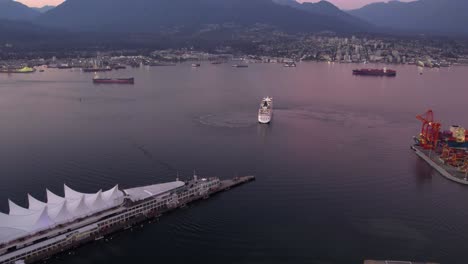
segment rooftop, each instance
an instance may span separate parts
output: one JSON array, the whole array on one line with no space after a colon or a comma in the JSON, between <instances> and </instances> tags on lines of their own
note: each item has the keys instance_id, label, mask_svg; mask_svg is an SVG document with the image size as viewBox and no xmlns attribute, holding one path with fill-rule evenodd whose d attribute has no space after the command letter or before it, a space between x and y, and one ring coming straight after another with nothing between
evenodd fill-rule
<instances>
[{"instance_id":1,"label":"rooftop","mask_svg":"<svg viewBox=\"0 0 468 264\"><path fill-rule=\"evenodd\" d=\"M65 185L64 188L65 198L57 195L46 189L47 197L47 202L40 201L28 194L28 198L29 208L24 208L9 200L9 214L0 213L0 244L10 242L20 238L32 235L60 225L72 222L78 219L83 218L122 204L124 195L122 191L119 190L117 186L107 191L100 190L96 193L90 194L77 192Z\"/></svg>"},{"instance_id":2,"label":"rooftop","mask_svg":"<svg viewBox=\"0 0 468 264\"><path fill-rule=\"evenodd\" d=\"M186 184L182 181L175 181L173 182L164 183L146 186L127 189L123 190L129 197L132 201L138 201L146 199L150 197L162 194L180 187L184 186Z\"/></svg>"}]
</instances>

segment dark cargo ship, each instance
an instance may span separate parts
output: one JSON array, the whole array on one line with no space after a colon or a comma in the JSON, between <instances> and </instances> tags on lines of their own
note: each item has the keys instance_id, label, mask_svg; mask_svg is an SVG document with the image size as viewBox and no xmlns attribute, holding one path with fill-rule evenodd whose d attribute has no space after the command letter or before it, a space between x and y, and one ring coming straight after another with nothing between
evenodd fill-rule
<instances>
[{"instance_id":1,"label":"dark cargo ship","mask_svg":"<svg viewBox=\"0 0 468 264\"><path fill-rule=\"evenodd\" d=\"M134 78L119 78L115 79L107 78L94 78L93 81L93 83L98 84L134 84Z\"/></svg>"},{"instance_id":2,"label":"dark cargo ship","mask_svg":"<svg viewBox=\"0 0 468 264\"><path fill-rule=\"evenodd\" d=\"M83 72L101 72L112 71L112 68L108 67L100 68L95 67L91 68L82 68Z\"/></svg>"},{"instance_id":3,"label":"dark cargo ship","mask_svg":"<svg viewBox=\"0 0 468 264\"><path fill-rule=\"evenodd\" d=\"M169 66L176 66L176 64L174 63L158 62L153 62L148 65L150 66L162 67Z\"/></svg>"},{"instance_id":4,"label":"dark cargo ship","mask_svg":"<svg viewBox=\"0 0 468 264\"><path fill-rule=\"evenodd\" d=\"M234 68L248 68L248 65L246 64L235 64L231 66Z\"/></svg>"},{"instance_id":5,"label":"dark cargo ship","mask_svg":"<svg viewBox=\"0 0 468 264\"><path fill-rule=\"evenodd\" d=\"M357 69L353 70L353 75L370 76L381 76L394 77L396 76L396 72L397 71L384 68L382 69Z\"/></svg>"},{"instance_id":6,"label":"dark cargo ship","mask_svg":"<svg viewBox=\"0 0 468 264\"><path fill-rule=\"evenodd\" d=\"M122 69L126 69L126 66L122 65L117 65L113 66L113 69L116 70Z\"/></svg>"}]
</instances>

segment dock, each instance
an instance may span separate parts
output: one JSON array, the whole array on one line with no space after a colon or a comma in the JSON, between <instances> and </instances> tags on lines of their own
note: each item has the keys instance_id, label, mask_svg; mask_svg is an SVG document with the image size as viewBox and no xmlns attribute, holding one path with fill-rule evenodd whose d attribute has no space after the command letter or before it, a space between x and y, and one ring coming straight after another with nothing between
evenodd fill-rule
<instances>
[{"instance_id":1,"label":"dock","mask_svg":"<svg viewBox=\"0 0 468 264\"><path fill-rule=\"evenodd\" d=\"M47 204L28 195L30 205L46 204L41 211L25 215L3 215L0 224L2 231L0 235L0 264L8 264L24 262L29 263L38 262L69 250L95 241L99 241L114 233L127 230L137 226L141 227L178 208L183 208L191 203L207 199L211 196L255 180L255 176L244 176L221 180L217 177L199 179L195 174L193 179L185 182L180 180L119 190L118 185L108 191L96 193L101 199L99 204L87 204L86 210L78 211L72 211L63 203L61 212L65 212L69 215L73 214L76 218L61 220L49 217L48 222L43 221L39 227L35 224L20 226L26 230L21 233L15 223L29 223L28 219L32 217L37 220L37 215L43 215L48 212ZM64 185L64 198L47 191L48 201L53 201L54 198L67 201L74 200L73 197L80 196L84 202L84 195L95 195L77 192ZM20 210L25 211L31 210L19 206L9 201L10 213ZM110 197L105 199L101 197Z\"/></svg>"},{"instance_id":2,"label":"dock","mask_svg":"<svg viewBox=\"0 0 468 264\"><path fill-rule=\"evenodd\" d=\"M241 177L236 177L232 179L225 180L221 180L220 187L219 185L218 191L223 191L228 190L232 188L246 183L255 180L255 176L239 176Z\"/></svg>"},{"instance_id":3,"label":"dock","mask_svg":"<svg viewBox=\"0 0 468 264\"><path fill-rule=\"evenodd\" d=\"M441 175L448 179L461 184L468 185L468 181L467 174L460 171L456 168L445 164L434 151L424 149L424 148L415 145L410 148L415 152L416 156L417 155L425 161L432 167L438 171Z\"/></svg>"},{"instance_id":4,"label":"dock","mask_svg":"<svg viewBox=\"0 0 468 264\"><path fill-rule=\"evenodd\" d=\"M440 263L428 262L419 262L405 261L401 261L383 260L366 260L365 259L364 264L438 264Z\"/></svg>"}]
</instances>

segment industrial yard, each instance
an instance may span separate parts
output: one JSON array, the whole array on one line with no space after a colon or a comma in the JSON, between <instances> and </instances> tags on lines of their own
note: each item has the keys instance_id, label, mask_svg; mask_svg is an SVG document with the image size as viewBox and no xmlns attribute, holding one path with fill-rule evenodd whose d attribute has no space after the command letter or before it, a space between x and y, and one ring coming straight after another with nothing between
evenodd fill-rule
<instances>
[{"instance_id":1,"label":"industrial yard","mask_svg":"<svg viewBox=\"0 0 468 264\"><path fill-rule=\"evenodd\" d=\"M449 126L449 130L441 131L442 124L434 120L434 114L432 110L429 110L416 118L422 122L421 133L415 138L416 144L412 148L418 156L424 160L446 178L459 183L468 185L468 131L464 128L458 125Z\"/></svg>"}]
</instances>

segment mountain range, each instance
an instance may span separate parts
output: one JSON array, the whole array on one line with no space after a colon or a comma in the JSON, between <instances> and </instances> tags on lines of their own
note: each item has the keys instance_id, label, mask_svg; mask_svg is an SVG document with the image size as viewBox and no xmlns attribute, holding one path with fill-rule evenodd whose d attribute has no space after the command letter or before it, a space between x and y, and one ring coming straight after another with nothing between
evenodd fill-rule
<instances>
[{"instance_id":1,"label":"mountain range","mask_svg":"<svg viewBox=\"0 0 468 264\"><path fill-rule=\"evenodd\" d=\"M40 13L44 13L55 8L55 6L47 5L46 6L40 7L33 7L31 8L39 12Z\"/></svg>"},{"instance_id":2,"label":"mountain range","mask_svg":"<svg viewBox=\"0 0 468 264\"><path fill-rule=\"evenodd\" d=\"M47 6L39 9L34 9L12 0L0 0L0 27L4 32L8 27L8 21L29 21L35 32L49 28L67 31L103 33L137 33L151 34L165 32L174 32L187 36L199 32L222 32L226 36L233 36L230 32L241 29L248 30L259 28L264 28L294 33L303 32L307 33L329 31L340 33L376 32L383 33L421 33L444 34L468 34L468 27L464 26L468 23L468 0L419 0L410 3L394 1L370 4L359 9L345 12L325 0L315 3L300 3L295 0L68 0L56 7ZM28 27L24 26L19 29L17 35L22 32L27 35Z\"/></svg>"},{"instance_id":3,"label":"mountain range","mask_svg":"<svg viewBox=\"0 0 468 264\"><path fill-rule=\"evenodd\" d=\"M391 1L387 3L376 3L368 5L356 10L349 11L349 14L364 20L379 27L383 30L391 30L395 32L422 33L437 34L448 35L446 34L468 35L468 27L465 26L468 24L468 0L418 0L420 1L408 2Z\"/></svg>"},{"instance_id":4,"label":"mountain range","mask_svg":"<svg viewBox=\"0 0 468 264\"><path fill-rule=\"evenodd\" d=\"M170 29L176 29L180 31L192 31L211 24L225 24L241 26L251 26L261 24L270 26L287 32L315 32L319 31L356 32L365 30L364 23L353 21L346 23L339 17L318 12L312 13L297 9L290 6L279 5L270 0L139 0L67 0L62 4L38 18L38 23L49 26L60 26L64 28L75 30L101 30L117 32L153 32Z\"/></svg>"},{"instance_id":5,"label":"mountain range","mask_svg":"<svg viewBox=\"0 0 468 264\"><path fill-rule=\"evenodd\" d=\"M28 21L32 20L36 18L40 15L40 13L33 9L21 3L11 0L0 0L0 19L15 20L23 20Z\"/></svg>"},{"instance_id":6,"label":"mountain range","mask_svg":"<svg viewBox=\"0 0 468 264\"><path fill-rule=\"evenodd\" d=\"M366 31L373 29L372 24L366 21L356 17L348 13L343 11L331 3L323 0L316 3L304 2L300 3L295 0L273 0L273 2L281 5L293 7L293 8L307 12L313 15L322 15L332 17L339 21L343 24L348 24L357 25L361 28L366 29Z\"/></svg>"}]
</instances>

